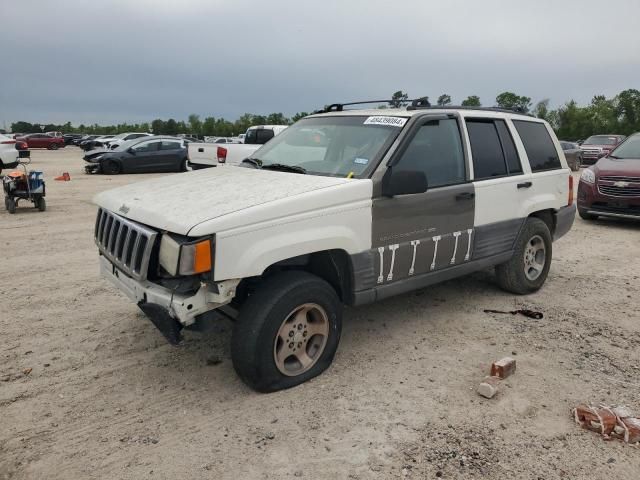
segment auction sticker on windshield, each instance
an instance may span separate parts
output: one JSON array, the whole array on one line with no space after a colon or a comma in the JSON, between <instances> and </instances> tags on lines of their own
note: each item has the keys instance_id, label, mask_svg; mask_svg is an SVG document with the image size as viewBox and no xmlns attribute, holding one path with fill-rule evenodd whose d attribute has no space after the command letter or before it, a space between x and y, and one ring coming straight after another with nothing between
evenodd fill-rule
<instances>
[{"instance_id":1,"label":"auction sticker on windshield","mask_svg":"<svg viewBox=\"0 0 640 480\"><path fill-rule=\"evenodd\" d=\"M400 128L404 126L408 119L402 117L382 116L370 116L364 121L364 125L377 125L392 126Z\"/></svg>"}]
</instances>

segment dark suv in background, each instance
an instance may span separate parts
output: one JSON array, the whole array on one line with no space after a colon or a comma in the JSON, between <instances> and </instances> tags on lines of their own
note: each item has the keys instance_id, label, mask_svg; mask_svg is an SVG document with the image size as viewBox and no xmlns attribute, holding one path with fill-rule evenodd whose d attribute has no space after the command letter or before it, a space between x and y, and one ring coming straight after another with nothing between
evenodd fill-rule
<instances>
[{"instance_id":1,"label":"dark suv in background","mask_svg":"<svg viewBox=\"0 0 640 480\"><path fill-rule=\"evenodd\" d=\"M592 165L596 163L598 159L608 154L615 148L625 139L625 135L594 135L590 137L581 144L582 156L582 165Z\"/></svg>"},{"instance_id":2,"label":"dark suv in background","mask_svg":"<svg viewBox=\"0 0 640 480\"><path fill-rule=\"evenodd\" d=\"M636 133L628 138L610 153L599 159L595 165L583 170L578 187L577 205L580 217L586 220L592 220L600 216L640 219L640 133Z\"/></svg>"}]
</instances>

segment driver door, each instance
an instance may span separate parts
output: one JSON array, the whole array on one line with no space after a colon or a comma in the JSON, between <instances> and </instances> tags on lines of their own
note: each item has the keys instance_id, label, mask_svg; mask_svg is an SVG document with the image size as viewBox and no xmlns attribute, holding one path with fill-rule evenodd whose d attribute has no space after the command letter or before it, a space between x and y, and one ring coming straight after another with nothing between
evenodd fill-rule
<instances>
[{"instance_id":1,"label":"driver door","mask_svg":"<svg viewBox=\"0 0 640 480\"><path fill-rule=\"evenodd\" d=\"M385 174L400 170L425 172L429 189L422 193L390 197L380 196L373 200L372 241L377 287L386 286L398 282L397 288L403 290L401 283L428 275L469 262L472 256L475 196L473 185L470 181L467 157L462 139L460 120L456 115L432 117L427 116L417 123L399 148ZM413 281L406 289L416 288Z\"/></svg>"}]
</instances>

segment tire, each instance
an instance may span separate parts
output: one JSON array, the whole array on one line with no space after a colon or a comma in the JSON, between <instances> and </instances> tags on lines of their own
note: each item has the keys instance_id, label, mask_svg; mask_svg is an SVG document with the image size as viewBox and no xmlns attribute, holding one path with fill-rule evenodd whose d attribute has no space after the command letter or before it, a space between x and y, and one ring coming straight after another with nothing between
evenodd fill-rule
<instances>
[{"instance_id":1,"label":"tire","mask_svg":"<svg viewBox=\"0 0 640 480\"><path fill-rule=\"evenodd\" d=\"M276 274L266 279L244 303L234 326L231 344L232 362L239 377L249 386L258 392L272 392L296 386L320 374L331 365L340 339L342 320L342 304L335 291L328 283L316 276L302 271L289 271ZM309 361L306 368L296 355ZM314 333L324 329L326 334Z\"/></svg>"},{"instance_id":2,"label":"tire","mask_svg":"<svg viewBox=\"0 0 640 480\"><path fill-rule=\"evenodd\" d=\"M522 295L532 293L540 289L546 280L551 263L552 255L552 238L549 228L545 222L538 218L528 217L517 239L514 254L510 260L496 267L496 277L501 288L509 292Z\"/></svg>"},{"instance_id":3,"label":"tire","mask_svg":"<svg viewBox=\"0 0 640 480\"><path fill-rule=\"evenodd\" d=\"M5 204L6 208L10 214L15 214L17 205L15 199L11 198L6 198L5 200Z\"/></svg>"},{"instance_id":4,"label":"tire","mask_svg":"<svg viewBox=\"0 0 640 480\"><path fill-rule=\"evenodd\" d=\"M102 163L101 168L103 173L110 175L119 174L121 171L121 165L117 162L113 160L112 160Z\"/></svg>"},{"instance_id":5,"label":"tire","mask_svg":"<svg viewBox=\"0 0 640 480\"><path fill-rule=\"evenodd\" d=\"M193 167L190 164L188 160L189 159L184 159L181 165L181 169L180 171L184 172L193 171Z\"/></svg>"},{"instance_id":6,"label":"tire","mask_svg":"<svg viewBox=\"0 0 640 480\"><path fill-rule=\"evenodd\" d=\"M36 207L40 212L44 212L46 209L46 202L44 197L39 197L36 202Z\"/></svg>"},{"instance_id":7,"label":"tire","mask_svg":"<svg viewBox=\"0 0 640 480\"><path fill-rule=\"evenodd\" d=\"M59 147L60 146L56 143L51 143L53 144L49 144L48 149L51 150L57 150Z\"/></svg>"},{"instance_id":8,"label":"tire","mask_svg":"<svg viewBox=\"0 0 640 480\"><path fill-rule=\"evenodd\" d=\"M598 216L596 215L590 214L583 210L579 209L578 208L578 213L580 217L584 220L589 221L597 220L598 218Z\"/></svg>"}]
</instances>

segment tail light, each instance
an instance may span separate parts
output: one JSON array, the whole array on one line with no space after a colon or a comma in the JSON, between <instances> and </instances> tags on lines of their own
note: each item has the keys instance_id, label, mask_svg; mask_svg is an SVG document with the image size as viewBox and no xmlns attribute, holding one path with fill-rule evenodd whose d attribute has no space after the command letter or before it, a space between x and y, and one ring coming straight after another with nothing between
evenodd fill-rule
<instances>
[{"instance_id":1,"label":"tail light","mask_svg":"<svg viewBox=\"0 0 640 480\"><path fill-rule=\"evenodd\" d=\"M226 161L227 153L227 149L223 147L217 147L217 159L218 163L225 163Z\"/></svg>"},{"instance_id":2,"label":"tail light","mask_svg":"<svg viewBox=\"0 0 640 480\"><path fill-rule=\"evenodd\" d=\"M16 150L28 150L28 145L26 142L22 141L16 141Z\"/></svg>"},{"instance_id":3,"label":"tail light","mask_svg":"<svg viewBox=\"0 0 640 480\"><path fill-rule=\"evenodd\" d=\"M569 177L569 185L568 202L568 206L569 206L573 205L574 199L574 179L572 174L570 172Z\"/></svg>"}]
</instances>

